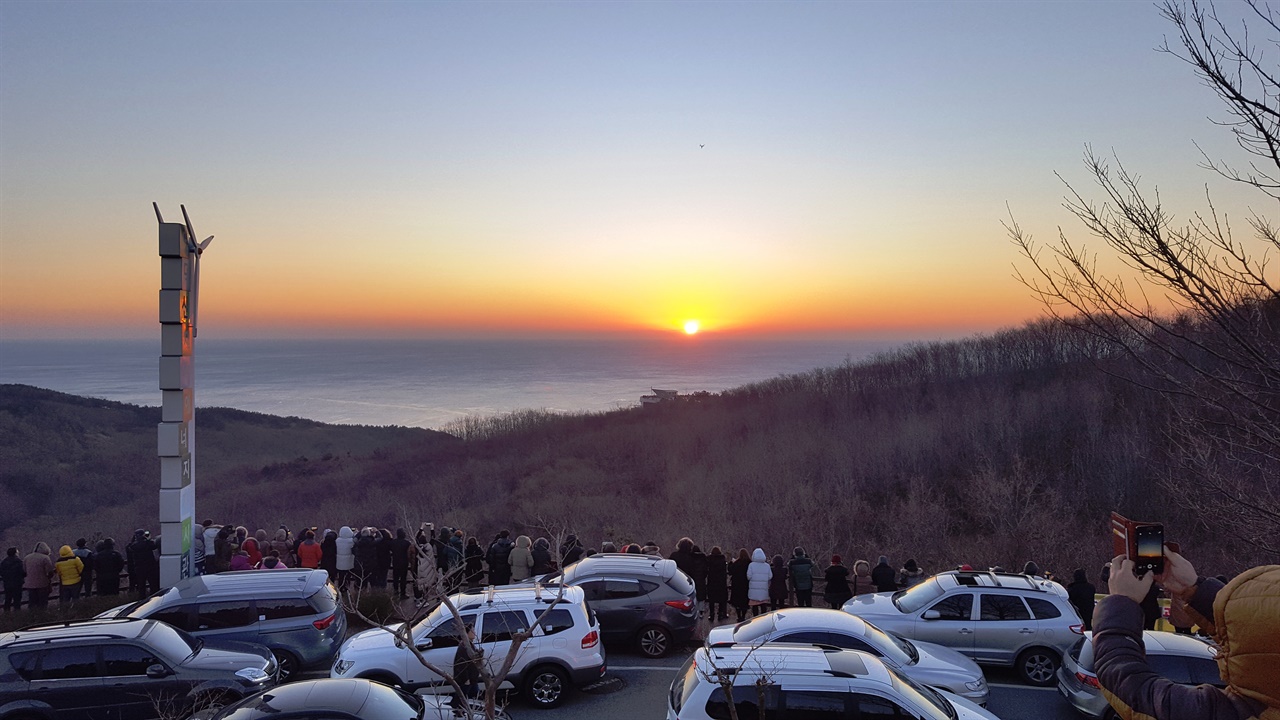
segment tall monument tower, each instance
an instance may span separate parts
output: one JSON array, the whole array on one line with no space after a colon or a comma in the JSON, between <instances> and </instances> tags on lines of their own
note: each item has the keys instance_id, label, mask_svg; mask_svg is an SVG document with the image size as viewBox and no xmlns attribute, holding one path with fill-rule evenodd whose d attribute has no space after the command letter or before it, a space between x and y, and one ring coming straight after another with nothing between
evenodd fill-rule
<instances>
[{"instance_id":1,"label":"tall monument tower","mask_svg":"<svg viewBox=\"0 0 1280 720\"><path fill-rule=\"evenodd\" d=\"M184 223L165 223L157 205L153 204L159 224L159 253L161 260L161 288L159 294L159 321L161 325L161 355L159 359L159 388L162 394L162 415L158 430L157 446L161 469L159 507L161 537L160 582L164 588L192 575L194 570L193 541L195 495L194 360L199 284L199 258L213 236L198 244L184 206Z\"/></svg>"}]
</instances>

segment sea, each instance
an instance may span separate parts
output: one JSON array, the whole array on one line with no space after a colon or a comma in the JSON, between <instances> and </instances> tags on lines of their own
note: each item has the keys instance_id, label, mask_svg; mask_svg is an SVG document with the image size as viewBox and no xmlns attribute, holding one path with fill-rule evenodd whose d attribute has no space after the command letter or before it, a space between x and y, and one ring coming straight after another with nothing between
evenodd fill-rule
<instances>
[{"instance_id":1,"label":"sea","mask_svg":"<svg viewBox=\"0 0 1280 720\"><path fill-rule=\"evenodd\" d=\"M653 389L718 392L774 377L858 361L903 344L899 341L852 339L741 339L703 335L694 337L617 337L577 339L481 339L329 340L200 338L196 346L195 407L225 407L340 424L441 428L465 416L487 416L528 409L562 412L594 412L633 407ZM0 383L19 383L77 395L151 406L159 406L158 371L159 340L0 340Z\"/></svg>"}]
</instances>

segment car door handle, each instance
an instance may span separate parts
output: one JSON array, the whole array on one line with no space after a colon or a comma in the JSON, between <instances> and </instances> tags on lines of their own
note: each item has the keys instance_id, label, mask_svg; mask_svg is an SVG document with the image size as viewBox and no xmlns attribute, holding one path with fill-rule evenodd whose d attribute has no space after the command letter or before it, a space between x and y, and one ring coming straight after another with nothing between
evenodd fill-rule
<instances>
[{"instance_id":1,"label":"car door handle","mask_svg":"<svg viewBox=\"0 0 1280 720\"><path fill-rule=\"evenodd\" d=\"M974 631L968 628L960 628L957 632L960 634L970 634Z\"/></svg>"},{"instance_id":2,"label":"car door handle","mask_svg":"<svg viewBox=\"0 0 1280 720\"><path fill-rule=\"evenodd\" d=\"M1021 634L1031 634L1037 632L1033 629L1027 628L1023 628L1019 630L1020 635Z\"/></svg>"}]
</instances>

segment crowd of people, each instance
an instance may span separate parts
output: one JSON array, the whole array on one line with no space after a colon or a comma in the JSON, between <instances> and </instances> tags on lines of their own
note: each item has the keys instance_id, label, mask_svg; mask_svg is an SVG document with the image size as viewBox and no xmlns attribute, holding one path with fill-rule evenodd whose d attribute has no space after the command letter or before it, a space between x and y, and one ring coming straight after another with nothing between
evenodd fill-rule
<instances>
[{"instance_id":1,"label":"crowd of people","mask_svg":"<svg viewBox=\"0 0 1280 720\"><path fill-rule=\"evenodd\" d=\"M503 585L542 575L598 552L619 552L664 556L658 544L603 541L598 550L585 547L575 535L567 535L562 542L499 531L487 544L454 528L424 522L415 530L343 526L337 529L312 527L295 533L283 524L273 532L204 520L193 532L195 574L212 574L229 571L304 568L325 570L340 590L367 589L392 592L398 598L423 597L426 588L435 588L440 580L448 591L483 585ZM686 536L668 556L693 580L702 611L714 622L728 620L731 609L738 621L789 605L813 606L815 590L827 606L837 608L856 595L908 588L924 581L929 574L912 558L897 568L882 554L874 565L863 558L847 564L841 554L832 554L825 564L811 557L802 546L771 557L761 548L729 550L714 545L707 553ZM43 541L23 558L14 547L0 563L7 611L28 606L46 607L56 579L61 603L74 602L79 596L120 594L122 572L128 577L128 591L142 598L159 589L160 542L144 529L138 529L122 555L108 537L90 547L84 537L60 548L56 561ZM1097 590L1080 568L1066 586L1071 600L1088 625ZM1033 561L1024 566L1023 573L1053 579L1052 573L1042 573ZM1161 612L1153 596L1145 606L1152 624Z\"/></svg>"}]
</instances>

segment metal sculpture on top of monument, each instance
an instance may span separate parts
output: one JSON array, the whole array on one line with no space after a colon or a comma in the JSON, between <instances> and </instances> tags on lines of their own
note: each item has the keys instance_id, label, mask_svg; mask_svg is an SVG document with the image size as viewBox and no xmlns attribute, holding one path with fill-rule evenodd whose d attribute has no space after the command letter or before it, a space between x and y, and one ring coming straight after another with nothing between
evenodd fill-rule
<instances>
[{"instance_id":1,"label":"metal sculpture on top of monument","mask_svg":"<svg viewBox=\"0 0 1280 720\"><path fill-rule=\"evenodd\" d=\"M193 575L193 543L195 491L194 370L194 345L197 323L200 257L212 240L212 236L198 243L185 206L181 206L185 223L166 223L157 204L153 203L159 226L159 255L161 259L161 287L159 295L159 321L161 325L161 355L159 359L159 388L162 394L162 416L158 428L158 454L161 465L159 507L161 536L160 579L163 588Z\"/></svg>"}]
</instances>

